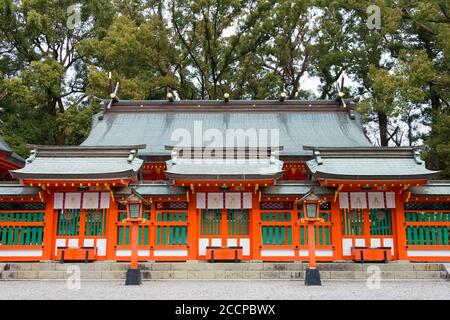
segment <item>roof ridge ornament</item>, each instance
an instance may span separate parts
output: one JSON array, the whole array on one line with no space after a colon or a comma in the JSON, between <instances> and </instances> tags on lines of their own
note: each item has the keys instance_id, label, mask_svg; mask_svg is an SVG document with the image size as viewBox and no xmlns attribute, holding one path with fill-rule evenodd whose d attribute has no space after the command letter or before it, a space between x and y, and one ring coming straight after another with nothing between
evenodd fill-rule
<instances>
[{"instance_id":1,"label":"roof ridge ornament","mask_svg":"<svg viewBox=\"0 0 450 320\"><path fill-rule=\"evenodd\" d=\"M421 159L420 155L420 151L418 150L414 150L413 153L414 159L417 164L425 166L425 162Z\"/></svg>"},{"instance_id":2,"label":"roof ridge ornament","mask_svg":"<svg viewBox=\"0 0 450 320\"><path fill-rule=\"evenodd\" d=\"M323 161L320 154L320 151L316 149L313 150L313 155L315 159L318 164L318 165L322 165L323 163Z\"/></svg>"},{"instance_id":3,"label":"roof ridge ornament","mask_svg":"<svg viewBox=\"0 0 450 320\"><path fill-rule=\"evenodd\" d=\"M32 149L30 152L30 156L26 159L26 163L30 163L34 161L37 155L37 149Z\"/></svg>"},{"instance_id":4,"label":"roof ridge ornament","mask_svg":"<svg viewBox=\"0 0 450 320\"><path fill-rule=\"evenodd\" d=\"M120 83L118 81L113 91L112 80L112 76L110 71L108 75L110 91L110 99L108 103L105 108L105 99L102 103L103 107L100 112L98 117L99 121L104 119L104 113L111 108L112 104L120 101L118 95L120 87Z\"/></svg>"},{"instance_id":5,"label":"roof ridge ornament","mask_svg":"<svg viewBox=\"0 0 450 320\"><path fill-rule=\"evenodd\" d=\"M127 162L130 163L133 161L137 154L137 150L136 149L132 149L131 151L130 149L130 153L127 159Z\"/></svg>"}]
</instances>

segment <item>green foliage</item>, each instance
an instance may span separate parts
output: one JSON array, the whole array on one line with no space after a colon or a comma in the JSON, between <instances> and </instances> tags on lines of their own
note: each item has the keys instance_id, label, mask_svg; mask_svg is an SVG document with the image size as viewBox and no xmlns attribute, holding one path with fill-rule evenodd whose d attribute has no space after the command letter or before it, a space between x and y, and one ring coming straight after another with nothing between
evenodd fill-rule
<instances>
[{"instance_id":1,"label":"green foliage","mask_svg":"<svg viewBox=\"0 0 450 320\"><path fill-rule=\"evenodd\" d=\"M447 109L446 114L438 115L440 121L435 121L432 130L433 134L426 139L426 148L424 154L424 158L429 168L437 170L442 170L441 175L442 178L450 178L450 113Z\"/></svg>"}]
</instances>

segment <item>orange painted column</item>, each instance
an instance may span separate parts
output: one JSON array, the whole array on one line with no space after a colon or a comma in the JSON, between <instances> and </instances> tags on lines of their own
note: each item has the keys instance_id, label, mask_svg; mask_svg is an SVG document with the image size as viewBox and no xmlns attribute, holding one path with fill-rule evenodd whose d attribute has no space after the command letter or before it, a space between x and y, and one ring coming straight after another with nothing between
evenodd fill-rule
<instances>
[{"instance_id":1,"label":"orange painted column","mask_svg":"<svg viewBox=\"0 0 450 320\"><path fill-rule=\"evenodd\" d=\"M84 246L84 242L86 231L86 209L81 209L80 212L79 228L78 237L78 246L80 247Z\"/></svg>"},{"instance_id":2,"label":"orange painted column","mask_svg":"<svg viewBox=\"0 0 450 320\"><path fill-rule=\"evenodd\" d=\"M300 253L300 236L298 220L299 220L298 210L298 206L294 202L291 220L292 233L292 237L294 249L294 260L300 260L299 251Z\"/></svg>"},{"instance_id":3,"label":"orange painted column","mask_svg":"<svg viewBox=\"0 0 450 320\"><path fill-rule=\"evenodd\" d=\"M154 255L154 247L156 244L156 240L157 234L156 232L157 228L156 224L157 220L156 203L157 202L152 201L151 204L150 220L149 233L149 241L150 255L151 259L155 258Z\"/></svg>"},{"instance_id":4,"label":"orange painted column","mask_svg":"<svg viewBox=\"0 0 450 320\"><path fill-rule=\"evenodd\" d=\"M54 226L57 218L57 214L55 214L53 209L54 203L53 194L46 196L47 203L46 201L45 217L44 220L45 221L43 241L43 251L42 260L51 260L55 253L54 241L56 234ZM45 190L41 192L46 192Z\"/></svg>"},{"instance_id":5,"label":"orange painted column","mask_svg":"<svg viewBox=\"0 0 450 320\"><path fill-rule=\"evenodd\" d=\"M398 259L402 260L406 260L408 259L406 251L406 247L407 243L405 223L404 204L404 195L403 197L404 192L401 194L396 193L396 206L395 211L396 231L397 235L396 240L396 248L394 249L398 254Z\"/></svg>"},{"instance_id":6,"label":"orange painted column","mask_svg":"<svg viewBox=\"0 0 450 320\"><path fill-rule=\"evenodd\" d=\"M316 267L316 255L315 236L315 231L314 233L315 227L315 223L313 222L308 222L308 239L309 257L308 268L311 269L315 269Z\"/></svg>"},{"instance_id":7,"label":"orange painted column","mask_svg":"<svg viewBox=\"0 0 450 320\"><path fill-rule=\"evenodd\" d=\"M131 225L131 259L130 268L133 269L137 269L138 265L138 252L139 246L138 242L139 222L132 222Z\"/></svg>"},{"instance_id":8,"label":"orange painted column","mask_svg":"<svg viewBox=\"0 0 450 320\"><path fill-rule=\"evenodd\" d=\"M189 192L188 215L188 260L196 260L198 255L199 229L199 222L196 205L196 195Z\"/></svg>"},{"instance_id":9,"label":"orange painted column","mask_svg":"<svg viewBox=\"0 0 450 320\"><path fill-rule=\"evenodd\" d=\"M227 219L227 209L223 208L221 212L220 232L220 235L222 246L227 246L227 232L228 234L227 226L228 228Z\"/></svg>"},{"instance_id":10,"label":"orange painted column","mask_svg":"<svg viewBox=\"0 0 450 320\"><path fill-rule=\"evenodd\" d=\"M117 243L117 233L118 211L118 205L117 201L110 200L110 207L107 212L107 227L106 231L107 243L107 248L106 253L107 251L106 259L111 260L115 259L115 246Z\"/></svg>"},{"instance_id":11,"label":"orange painted column","mask_svg":"<svg viewBox=\"0 0 450 320\"><path fill-rule=\"evenodd\" d=\"M334 260L340 260L343 258L342 249L343 251L342 244L342 226L341 211L339 207L339 203L340 202L336 201L331 203L331 210L332 232L332 238L333 252L333 256Z\"/></svg>"},{"instance_id":12,"label":"orange painted column","mask_svg":"<svg viewBox=\"0 0 450 320\"><path fill-rule=\"evenodd\" d=\"M252 196L252 201L251 220L250 218L251 224L251 238L250 242L251 250L251 260L261 260L261 255L260 246L262 245L261 240L261 224L260 226L261 220L260 208L259 197L259 192L255 193L253 191Z\"/></svg>"}]
</instances>

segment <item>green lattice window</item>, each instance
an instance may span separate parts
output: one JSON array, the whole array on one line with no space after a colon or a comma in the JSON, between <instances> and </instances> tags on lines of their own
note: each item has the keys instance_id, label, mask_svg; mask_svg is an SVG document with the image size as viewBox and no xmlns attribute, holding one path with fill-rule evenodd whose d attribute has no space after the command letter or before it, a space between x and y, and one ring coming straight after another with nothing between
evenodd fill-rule
<instances>
[{"instance_id":1,"label":"green lattice window","mask_svg":"<svg viewBox=\"0 0 450 320\"><path fill-rule=\"evenodd\" d=\"M210 209L208 210L202 210L201 216L200 227L200 231L201 235L220 235L221 231L220 226L221 228L221 209Z\"/></svg>"},{"instance_id":2,"label":"green lattice window","mask_svg":"<svg viewBox=\"0 0 450 320\"><path fill-rule=\"evenodd\" d=\"M324 225L322 226L315 226L315 240L317 245L332 245L331 232L331 225ZM308 245L308 230L306 225L302 225L299 227L300 237L300 245ZM331 222L331 214L328 212L320 212L318 217L324 219L324 222L327 223ZM299 213L299 218L303 218L305 216L301 210Z\"/></svg>"},{"instance_id":3,"label":"green lattice window","mask_svg":"<svg viewBox=\"0 0 450 320\"><path fill-rule=\"evenodd\" d=\"M105 236L106 234L107 216L106 209L99 210L95 209L86 211L85 230L85 236Z\"/></svg>"},{"instance_id":4,"label":"green lattice window","mask_svg":"<svg viewBox=\"0 0 450 320\"><path fill-rule=\"evenodd\" d=\"M228 231L228 235L248 235L249 233L249 211L247 210L228 210L227 215Z\"/></svg>"},{"instance_id":5,"label":"green lattice window","mask_svg":"<svg viewBox=\"0 0 450 320\"><path fill-rule=\"evenodd\" d=\"M442 223L446 223L450 222L450 212L405 212L406 232L408 245L450 245L450 226L444 225L439 225Z\"/></svg>"},{"instance_id":6,"label":"green lattice window","mask_svg":"<svg viewBox=\"0 0 450 320\"><path fill-rule=\"evenodd\" d=\"M130 243L131 231L129 226L119 225L117 228L117 245L129 245ZM138 241L139 245L147 245L150 243L149 239L150 235L149 226L147 225L141 225L138 230ZM120 222L127 218L126 206L123 206L121 212L119 212L119 222ZM143 216L147 221L150 220L151 213L148 211L144 211ZM152 209L147 206L143 209L147 210Z\"/></svg>"},{"instance_id":7,"label":"green lattice window","mask_svg":"<svg viewBox=\"0 0 450 320\"><path fill-rule=\"evenodd\" d=\"M390 209L370 209L369 213L370 223L370 234L376 236L385 236L392 235L392 218Z\"/></svg>"},{"instance_id":8,"label":"green lattice window","mask_svg":"<svg viewBox=\"0 0 450 320\"><path fill-rule=\"evenodd\" d=\"M261 226L262 237L262 241L263 245L291 245L293 242L292 235L291 216L292 218L291 212L266 212L261 214L262 228ZM270 225L271 222L279 223L284 221L285 225Z\"/></svg>"},{"instance_id":9,"label":"green lattice window","mask_svg":"<svg viewBox=\"0 0 450 320\"><path fill-rule=\"evenodd\" d=\"M79 233L80 211L79 209L68 209L62 210L58 210L58 215L57 236L77 236Z\"/></svg>"},{"instance_id":10,"label":"green lattice window","mask_svg":"<svg viewBox=\"0 0 450 320\"><path fill-rule=\"evenodd\" d=\"M341 215L342 219L342 225L343 229L342 231L344 236L360 236L364 235L364 218L362 209L354 209L350 210L346 209L342 209Z\"/></svg>"},{"instance_id":11,"label":"green lattice window","mask_svg":"<svg viewBox=\"0 0 450 320\"><path fill-rule=\"evenodd\" d=\"M0 212L0 220L4 225L0 227L0 245L4 246L9 245L13 246L16 245L42 245L44 230L43 221L44 223L44 212L8 212L6 213ZM8 225L8 221L14 224L15 225ZM29 225L30 222L34 225ZM36 225L37 222L41 225Z\"/></svg>"},{"instance_id":12,"label":"green lattice window","mask_svg":"<svg viewBox=\"0 0 450 320\"><path fill-rule=\"evenodd\" d=\"M187 245L187 240L188 226L170 225L171 222L187 222L187 213L171 213L163 212L157 214L157 219L158 223L169 223L169 225L158 225L156 228L156 245Z\"/></svg>"},{"instance_id":13,"label":"green lattice window","mask_svg":"<svg viewBox=\"0 0 450 320\"><path fill-rule=\"evenodd\" d=\"M130 243L131 231L129 226L118 226L117 231L118 232L117 243L119 245L129 245ZM140 226L138 230L138 241L139 245L148 245L149 243L149 227L147 226Z\"/></svg>"}]
</instances>

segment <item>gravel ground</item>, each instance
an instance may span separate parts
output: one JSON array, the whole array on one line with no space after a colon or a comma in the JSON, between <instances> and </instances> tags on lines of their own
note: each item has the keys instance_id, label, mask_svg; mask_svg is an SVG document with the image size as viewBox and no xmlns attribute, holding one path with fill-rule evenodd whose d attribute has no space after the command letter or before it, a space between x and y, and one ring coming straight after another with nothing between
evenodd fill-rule
<instances>
[{"instance_id":1,"label":"gravel ground","mask_svg":"<svg viewBox=\"0 0 450 320\"><path fill-rule=\"evenodd\" d=\"M40 300L67 299L113 299L180 300L198 300L207 299L216 300L277 299L287 300L294 299L322 299L326 300L345 299L371 300L384 299L450 299L450 282L444 281L406 281L382 282L379 289L369 289L365 282L337 281L323 281L323 287L305 287L302 281L170 281L146 281L140 287L129 286L125 287L123 281L82 281L80 289L68 289L66 281L0 281L0 298L5 299L36 299Z\"/></svg>"}]
</instances>

